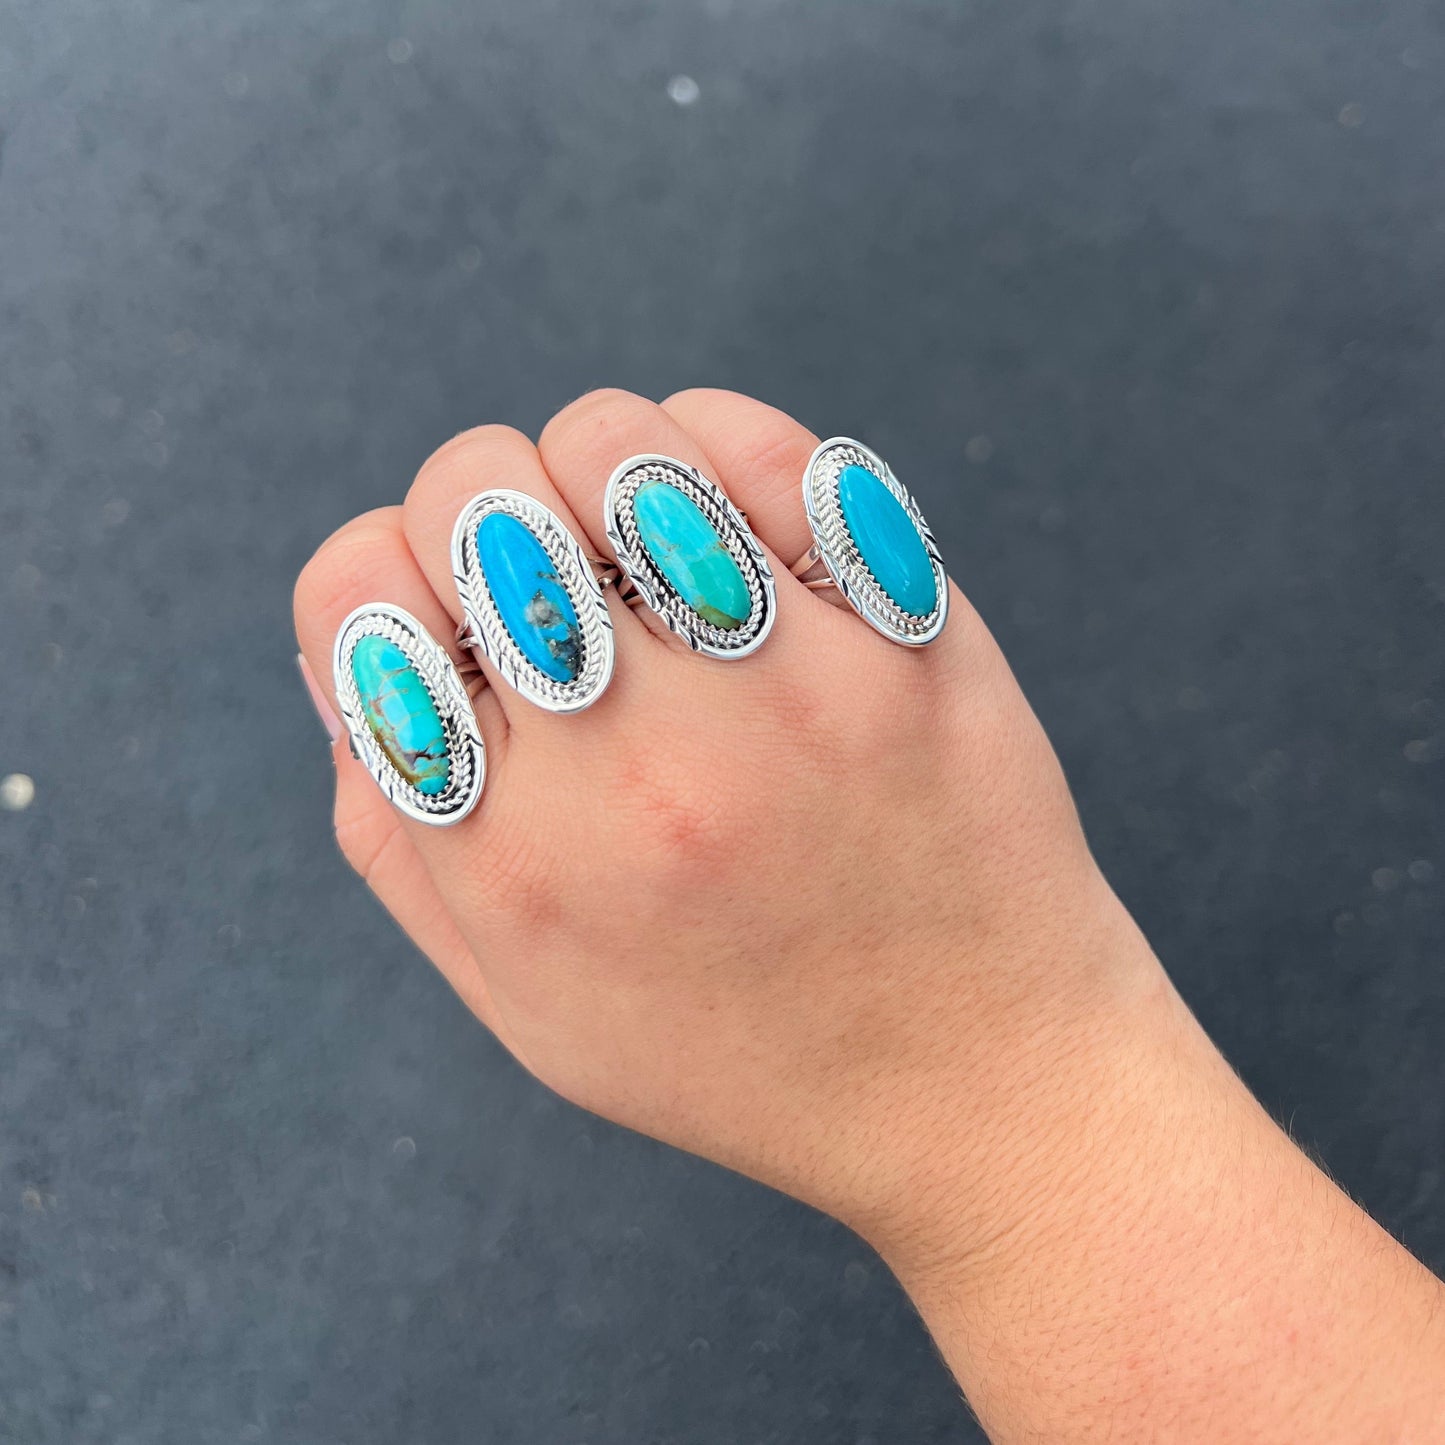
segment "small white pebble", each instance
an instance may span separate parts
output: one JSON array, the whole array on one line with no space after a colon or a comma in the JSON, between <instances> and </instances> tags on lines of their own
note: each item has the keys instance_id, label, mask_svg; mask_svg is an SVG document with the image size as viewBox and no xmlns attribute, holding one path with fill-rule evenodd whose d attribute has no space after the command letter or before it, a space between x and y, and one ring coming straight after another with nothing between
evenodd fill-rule
<instances>
[{"instance_id":1,"label":"small white pebble","mask_svg":"<svg viewBox=\"0 0 1445 1445\"><path fill-rule=\"evenodd\" d=\"M684 107L693 105L700 98L700 87L695 79L690 76L680 74L672 78L667 84L667 92L671 100L678 105Z\"/></svg>"},{"instance_id":2,"label":"small white pebble","mask_svg":"<svg viewBox=\"0 0 1445 1445\"><path fill-rule=\"evenodd\" d=\"M396 1139L392 1146L392 1153L400 1158L409 1160L415 1158L417 1151L417 1147L414 1140L408 1136L403 1136Z\"/></svg>"},{"instance_id":3,"label":"small white pebble","mask_svg":"<svg viewBox=\"0 0 1445 1445\"><path fill-rule=\"evenodd\" d=\"M22 773L12 773L0 780L0 807L10 811L22 811L29 807L34 799L36 790L34 781L30 776Z\"/></svg>"},{"instance_id":4,"label":"small white pebble","mask_svg":"<svg viewBox=\"0 0 1445 1445\"><path fill-rule=\"evenodd\" d=\"M387 54L390 61L394 64L400 65L408 62L413 57L413 44L407 39L398 37L391 40L387 46Z\"/></svg>"}]
</instances>

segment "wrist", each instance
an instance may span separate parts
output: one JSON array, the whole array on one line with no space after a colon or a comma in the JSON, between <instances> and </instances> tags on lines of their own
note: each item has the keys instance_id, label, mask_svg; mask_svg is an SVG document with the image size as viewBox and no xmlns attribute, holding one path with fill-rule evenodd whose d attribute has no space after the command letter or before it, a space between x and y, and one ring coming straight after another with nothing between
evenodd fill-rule
<instances>
[{"instance_id":1,"label":"wrist","mask_svg":"<svg viewBox=\"0 0 1445 1445\"><path fill-rule=\"evenodd\" d=\"M1223 1398L1254 1431L1240 1439L1396 1440L1445 1415L1445 1298L1438 1283L1324 1176L1273 1123L1215 1049L1134 932L1095 1007L1043 1022L1040 1059L1019 1074L1011 1127L981 1128L973 1139L927 1126L906 1156L916 1164L910 1203L861 1225L921 1312L993 1439L1214 1440Z\"/></svg>"},{"instance_id":2,"label":"wrist","mask_svg":"<svg viewBox=\"0 0 1445 1445\"><path fill-rule=\"evenodd\" d=\"M1009 966L1021 978L1042 981L985 1020L967 999L956 1035L966 1043L879 1089L856 1191L835 1211L905 1277L946 1272L953 1277L1005 1266L1009 1249L1031 1248L1034 1234L1098 1186L1100 1166L1143 1148L1141 1100L1158 1092L1152 1075L1169 1066L1183 1037L1213 1055L1138 929L1102 879L1048 936L1016 949ZM947 1000L938 1006L938 1031L950 1032Z\"/></svg>"}]
</instances>

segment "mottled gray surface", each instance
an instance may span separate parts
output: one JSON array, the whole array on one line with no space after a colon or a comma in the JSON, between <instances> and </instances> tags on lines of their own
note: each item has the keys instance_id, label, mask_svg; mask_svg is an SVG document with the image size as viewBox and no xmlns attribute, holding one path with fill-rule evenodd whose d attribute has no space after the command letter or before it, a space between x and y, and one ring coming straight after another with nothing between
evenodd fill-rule
<instances>
[{"instance_id":1,"label":"mottled gray surface","mask_svg":"<svg viewBox=\"0 0 1445 1445\"><path fill-rule=\"evenodd\" d=\"M1445 1267L1445 515L1441 303L1445 290L1445 32L1434 0L971 0L958 3L330 0L11 0L0 16L0 772L34 776L34 805L0 818L0 1439L25 1445L399 1442L576 1445L959 1442L979 1439L907 1305L860 1244L800 1206L573 1112L520 1075L390 927L329 846L326 750L293 674L289 582L315 543L354 511L396 499L429 448L466 424L502 418L531 429L589 385L727 384L767 395L818 430L868 437L920 494L958 577L995 628L1064 756L1099 854L1207 1024L1270 1106L1429 1264ZM701 88L688 107L668 96L679 73Z\"/></svg>"}]
</instances>

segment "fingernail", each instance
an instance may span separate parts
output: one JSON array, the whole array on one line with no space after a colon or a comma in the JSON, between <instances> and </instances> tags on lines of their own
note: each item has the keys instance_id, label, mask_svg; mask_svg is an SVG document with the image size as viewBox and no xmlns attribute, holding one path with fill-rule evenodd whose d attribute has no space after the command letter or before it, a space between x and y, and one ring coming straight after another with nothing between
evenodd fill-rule
<instances>
[{"instance_id":1,"label":"fingernail","mask_svg":"<svg viewBox=\"0 0 1445 1445\"><path fill-rule=\"evenodd\" d=\"M296 660L305 687L313 705L332 743L336 742L343 730L341 722L319 685L312 669L303 655L298 654Z\"/></svg>"}]
</instances>

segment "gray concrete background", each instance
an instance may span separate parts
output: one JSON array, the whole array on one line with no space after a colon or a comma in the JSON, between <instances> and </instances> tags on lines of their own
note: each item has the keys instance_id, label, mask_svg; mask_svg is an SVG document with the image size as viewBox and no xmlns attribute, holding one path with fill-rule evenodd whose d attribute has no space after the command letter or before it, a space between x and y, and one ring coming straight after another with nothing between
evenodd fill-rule
<instances>
[{"instance_id":1,"label":"gray concrete background","mask_svg":"<svg viewBox=\"0 0 1445 1445\"><path fill-rule=\"evenodd\" d=\"M1445 28L1428 0L961 0L957 3L326 0L11 0L0 13L0 768L34 777L34 804L0 818L0 1439L20 1445L399 1442L576 1445L959 1442L979 1439L906 1303L860 1243L798 1205L576 1113L521 1076L397 935L330 847L326 749L293 675L288 589L309 550L353 512L397 499L427 450L464 425L501 418L531 429L588 386L734 385L775 400L817 430L868 437L921 496L956 575L994 627L1066 761L1095 847L1196 1009L1253 1086L1361 1200L1437 1269L1445 1267L1445 829L1445 366ZM692 105L669 97L676 75L696 80Z\"/></svg>"}]
</instances>

